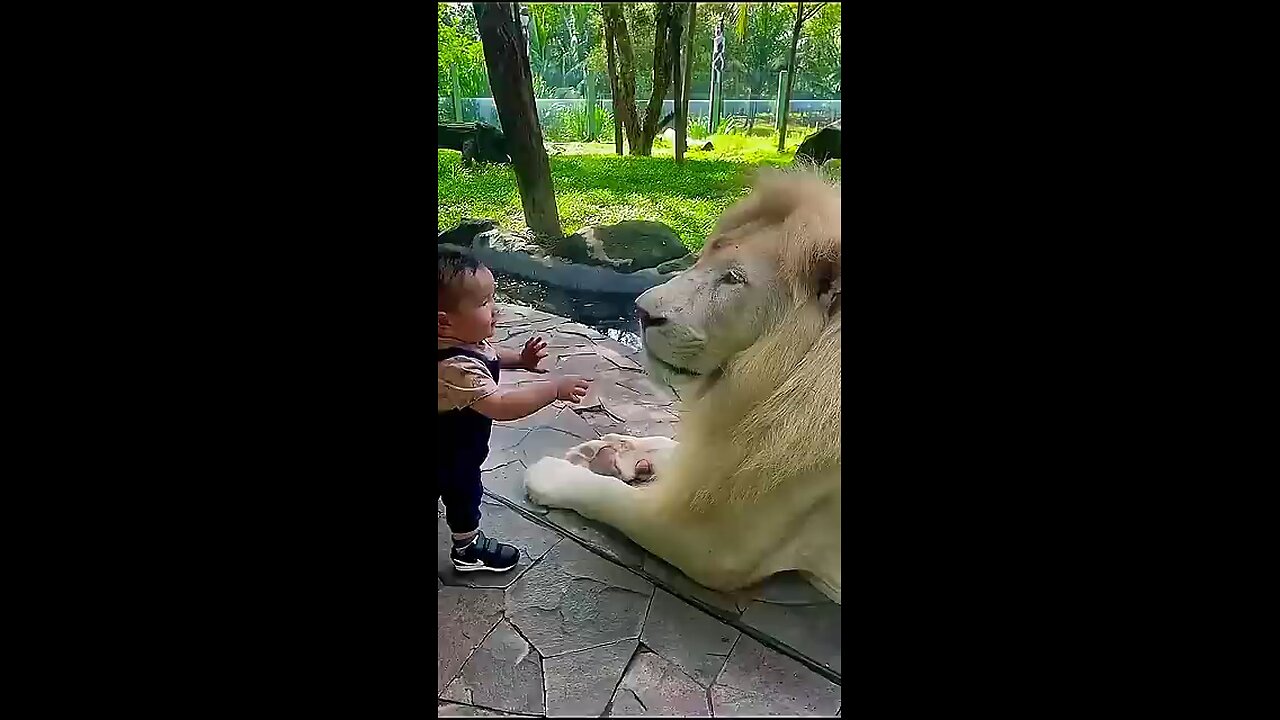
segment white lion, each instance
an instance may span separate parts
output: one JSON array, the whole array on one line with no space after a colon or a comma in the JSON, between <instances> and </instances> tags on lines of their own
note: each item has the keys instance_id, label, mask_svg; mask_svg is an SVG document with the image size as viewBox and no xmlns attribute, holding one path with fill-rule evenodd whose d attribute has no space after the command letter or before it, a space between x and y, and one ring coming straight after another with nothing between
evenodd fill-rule
<instances>
[{"instance_id":1,"label":"white lion","mask_svg":"<svg viewBox=\"0 0 1280 720\"><path fill-rule=\"evenodd\" d=\"M543 458L528 469L525 483L530 498L538 504L569 509L617 528L640 545L707 587L728 592L750 586L777 572L796 568L833 601L840 603L841 571L840 449L841 243L839 190L812 173L763 175L751 195L724 213L695 266L638 297L646 359L651 374L676 390L687 410L679 426L680 442L660 437L634 438L611 434L571 449L565 459ZM633 486L638 461L649 460L653 482Z\"/></svg>"}]
</instances>

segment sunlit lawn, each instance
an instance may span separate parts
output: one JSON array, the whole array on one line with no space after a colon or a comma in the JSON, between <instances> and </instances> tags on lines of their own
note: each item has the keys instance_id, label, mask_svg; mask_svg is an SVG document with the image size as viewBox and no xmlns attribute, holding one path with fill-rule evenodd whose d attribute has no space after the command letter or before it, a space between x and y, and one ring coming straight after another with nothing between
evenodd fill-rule
<instances>
[{"instance_id":1,"label":"sunlit lawn","mask_svg":"<svg viewBox=\"0 0 1280 720\"><path fill-rule=\"evenodd\" d=\"M699 250L721 212L746 193L752 173L762 166L789 166L804 132L789 133L786 152L776 152L776 136L714 135L711 139L716 150L705 152L692 148L682 165L675 164L673 148L665 143L655 146L653 157L617 156L612 143L554 143L565 152L549 156L561 225L567 234L587 225L615 223L624 220L651 220L668 224L690 250ZM454 227L463 217L492 219L506 230L524 230L525 223L512 169L506 165L479 164L462 169L460 152L438 150L438 231Z\"/></svg>"}]
</instances>

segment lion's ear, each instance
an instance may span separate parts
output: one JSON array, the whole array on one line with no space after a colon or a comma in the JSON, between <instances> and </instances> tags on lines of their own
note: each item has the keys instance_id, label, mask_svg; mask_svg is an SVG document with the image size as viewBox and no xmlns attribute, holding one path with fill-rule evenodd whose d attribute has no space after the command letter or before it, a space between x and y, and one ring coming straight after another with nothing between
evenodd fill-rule
<instances>
[{"instance_id":1,"label":"lion's ear","mask_svg":"<svg viewBox=\"0 0 1280 720\"><path fill-rule=\"evenodd\" d=\"M817 264L817 296L821 306L829 317L833 316L840 310L841 286L840 266L838 262L822 261Z\"/></svg>"}]
</instances>

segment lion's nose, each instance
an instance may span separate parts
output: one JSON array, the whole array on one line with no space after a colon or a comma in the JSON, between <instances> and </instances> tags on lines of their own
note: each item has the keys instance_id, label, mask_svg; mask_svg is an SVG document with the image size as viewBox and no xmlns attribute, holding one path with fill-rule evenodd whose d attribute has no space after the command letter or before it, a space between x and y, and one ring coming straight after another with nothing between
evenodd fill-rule
<instances>
[{"instance_id":1,"label":"lion's nose","mask_svg":"<svg viewBox=\"0 0 1280 720\"><path fill-rule=\"evenodd\" d=\"M642 330L646 329L649 327L659 326L667 322L666 318L660 317L654 317L641 308L637 307L637 314Z\"/></svg>"}]
</instances>

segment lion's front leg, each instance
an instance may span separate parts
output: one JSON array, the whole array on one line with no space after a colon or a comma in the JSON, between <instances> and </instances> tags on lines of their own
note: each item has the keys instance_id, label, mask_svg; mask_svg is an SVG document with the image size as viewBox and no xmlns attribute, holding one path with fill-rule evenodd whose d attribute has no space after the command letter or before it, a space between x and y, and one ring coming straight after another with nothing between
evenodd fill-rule
<instances>
[{"instance_id":1,"label":"lion's front leg","mask_svg":"<svg viewBox=\"0 0 1280 720\"><path fill-rule=\"evenodd\" d=\"M678 446L677 442L669 438L658 436L639 438L614 434L606 434L601 439L585 442L569 450L565 456L565 460L598 474L618 478L631 485L655 479L671 453Z\"/></svg>"},{"instance_id":2,"label":"lion's front leg","mask_svg":"<svg viewBox=\"0 0 1280 720\"><path fill-rule=\"evenodd\" d=\"M525 475L525 485L528 496L533 502L545 506L572 510L585 517L615 528L649 552L680 567L682 554L689 548L704 548L705 542L694 525L673 524L663 511L653 487L629 485L613 477L604 476L559 458L546 457L529 467Z\"/></svg>"},{"instance_id":3,"label":"lion's front leg","mask_svg":"<svg viewBox=\"0 0 1280 720\"><path fill-rule=\"evenodd\" d=\"M570 509L587 516L613 525L618 511L636 501L630 494L638 491L612 477L596 473L588 468L559 458L545 457L528 468L525 475L525 486L527 494L533 502L547 507Z\"/></svg>"},{"instance_id":4,"label":"lion's front leg","mask_svg":"<svg viewBox=\"0 0 1280 720\"><path fill-rule=\"evenodd\" d=\"M750 561L744 559L736 542L713 553L708 550L721 540L715 527L675 520L655 485L633 486L562 459L546 457L529 467L525 475L525 487L530 500L541 505L572 510L585 517L616 528L644 549L679 569L695 581L717 590L735 590L756 579L750 573ZM663 483L660 477L654 485Z\"/></svg>"}]
</instances>

